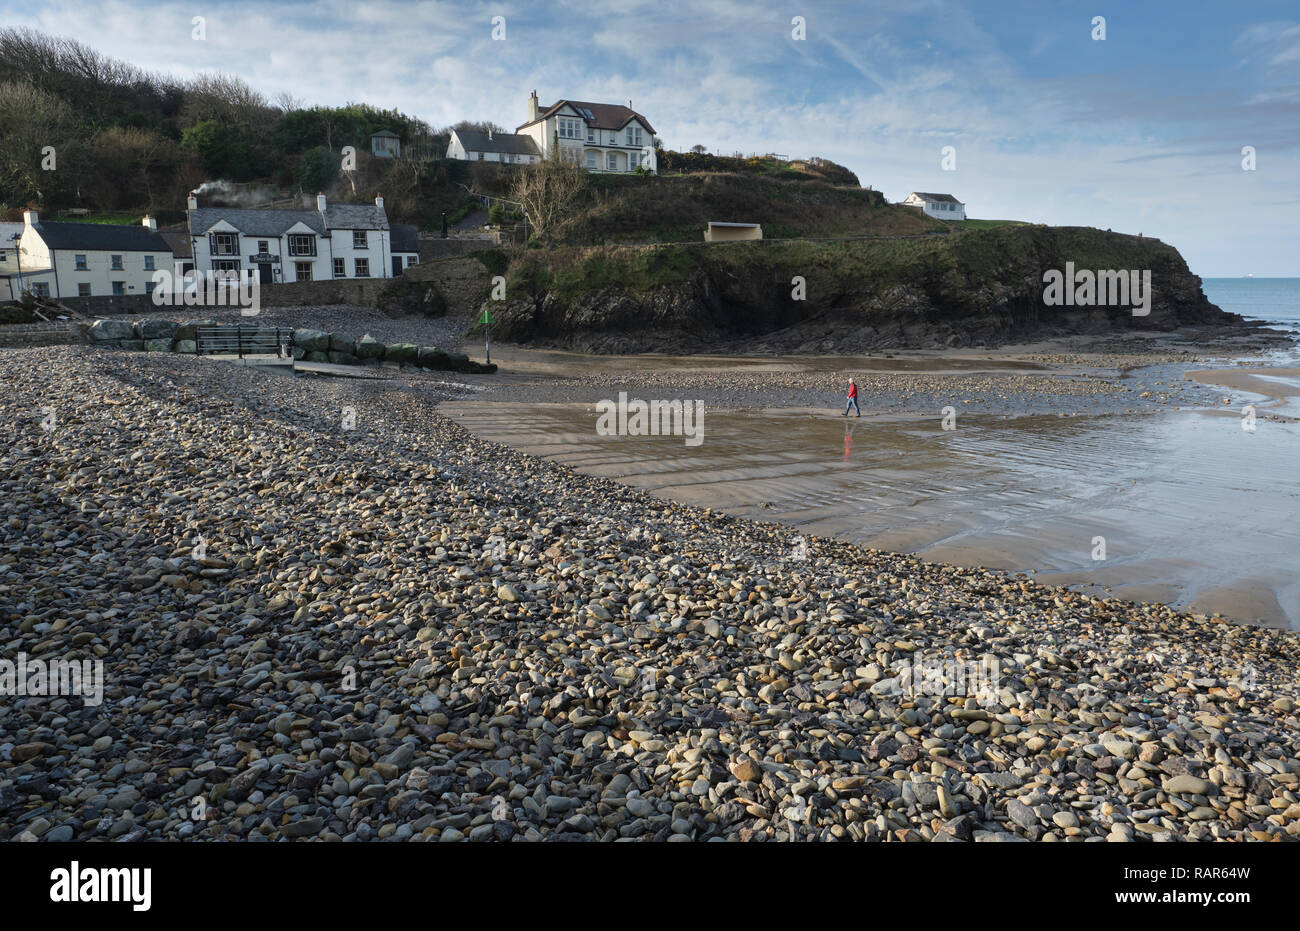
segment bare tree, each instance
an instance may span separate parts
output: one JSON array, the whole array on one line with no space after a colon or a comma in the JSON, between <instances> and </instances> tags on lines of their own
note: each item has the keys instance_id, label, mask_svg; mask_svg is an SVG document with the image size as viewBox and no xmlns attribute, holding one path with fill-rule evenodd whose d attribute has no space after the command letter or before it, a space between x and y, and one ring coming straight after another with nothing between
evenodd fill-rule
<instances>
[{"instance_id":1,"label":"bare tree","mask_svg":"<svg viewBox=\"0 0 1300 931\"><path fill-rule=\"evenodd\" d=\"M552 234L573 212L588 185L586 172L575 162L559 157L557 153L550 158L522 167L516 175L510 189L512 198L523 205L528 222L534 234L540 239Z\"/></svg>"}]
</instances>

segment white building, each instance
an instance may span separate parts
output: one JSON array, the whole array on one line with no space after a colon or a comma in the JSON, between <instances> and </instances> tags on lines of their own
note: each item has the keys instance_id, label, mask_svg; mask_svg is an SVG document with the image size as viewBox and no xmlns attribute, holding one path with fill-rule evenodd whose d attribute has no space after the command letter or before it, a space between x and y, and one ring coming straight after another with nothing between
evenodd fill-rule
<instances>
[{"instance_id":1,"label":"white building","mask_svg":"<svg viewBox=\"0 0 1300 931\"><path fill-rule=\"evenodd\" d=\"M936 219L947 220L966 220L964 204L950 194L938 193L912 192L901 203L905 205L920 208L926 215Z\"/></svg>"},{"instance_id":2,"label":"white building","mask_svg":"<svg viewBox=\"0 0 1300 931\"><path fill-rule=\"evenodd\" d=\"M398 277L403 269L419 263L419 227L415 225L393 224L391 228L391 242L393 277Z\"/></svg>"},{"instance_id":3,"label":"white building","mask_svg":"<svg viewBox=\"0 0 1300 931\"><path fill-rule=\"evenodd\" d=\"M173 256L170 248L158 233L156 221L147 215L140 226L41 221L36 211L26 210L19 245L21 269L15 268L12 287L15 298L28 291L39 296L57 298L145 295L153 289L153 273L159 269L172 270Z\"/></svg>"},{"instance_id":4,"label":"white building","mask_svg":"<svg viewBox=\"0 0 1300 931\"><path fill-rule=\"evenodd\" d=\"M540 107L535 90L529 98L528 121L517 128L517 133L532 137L542 157L549 157L554 151L593 172L630 172L639 167L651 172L657 171L653 129L646 118L628 106L561 100L544 109Z\"/></svg>"},{"instance_id":5,"label":"white building","mask_svg":"<svg viewBox=\"0 0 1300 931\"><path fill-rule=\"evenodd\" d=\"M328 204L325 195L317 195L316 210L293 210L199 207L193 194L187 200L193 267L196 272L257 270L260 283L276 283L337 278L394 277L394 266L391 231L381 196L376 198L374 205Z\"/></svg>"},{"instance_id":6,"label":"white building","mask_svg":"<svg viewBox=\"0 0 1300 931\"><path fill-rule=\"evenodd\" d=\"M463 160L497 162L516 164L530 164L541 160L541 153L533 137L528 135L460 130L452 130L447 153L448 158Z\"/></svg>"}]
</instances>

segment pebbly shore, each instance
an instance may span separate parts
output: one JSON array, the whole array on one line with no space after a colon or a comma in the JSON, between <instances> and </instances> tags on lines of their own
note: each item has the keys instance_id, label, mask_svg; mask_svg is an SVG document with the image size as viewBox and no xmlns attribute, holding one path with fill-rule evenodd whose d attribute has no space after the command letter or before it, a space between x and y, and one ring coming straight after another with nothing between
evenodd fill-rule
<instances>
[{"instance_id":1,"label":"pebbly shore","mask_svg":"<svg viewBox=\"0 0 1300 931\"><path fill-rule=\"evenodd\" d=\"M102 705L77 696L0 696L0 839L631 840L1101 841L1300 838L1300 732L1297 636L1053 588L1001 573L933 564L675 504L474 438L437 412L437 402L467 389L428 374L401 372L384 381L290 379L198 358L64 347L1 352L0 487L0 656L102 659Z\"/></svg>"}]
</instances>

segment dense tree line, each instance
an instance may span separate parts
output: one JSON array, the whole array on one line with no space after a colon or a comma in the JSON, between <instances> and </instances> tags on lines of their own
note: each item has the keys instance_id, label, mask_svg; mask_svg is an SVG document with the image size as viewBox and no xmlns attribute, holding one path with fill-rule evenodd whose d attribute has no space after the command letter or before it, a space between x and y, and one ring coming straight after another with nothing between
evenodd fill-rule
<instances>
[{"instance_id":1,"label":"dense tree line","mask_svg":"<svg viewBox=\"0 0 1300 931\"><path fill-rule=\"evenodd\" d=\"M415 117L354 102L341 107L303 107L286 95L272 101L232 74L205 74L181 83L106 57L79 42L25 29L0 29L0 209L13 217L25 205L39 205L48 211L77 206L101 211L172 212L183 210L186 194L206 180L265 181L286 191L327 192L345 199L369 199L381 192L394 219L424 219L432 203L422 203L421 190L447 177L433 160L444 155L451 128L500 129L493 124L465 122L436 131ZM404 155L398 159L378 159L369 155L370 135L384 129L398 134ZM345 147L355 150L354 170L343 171Z\"/></svg>"}]
</instances>

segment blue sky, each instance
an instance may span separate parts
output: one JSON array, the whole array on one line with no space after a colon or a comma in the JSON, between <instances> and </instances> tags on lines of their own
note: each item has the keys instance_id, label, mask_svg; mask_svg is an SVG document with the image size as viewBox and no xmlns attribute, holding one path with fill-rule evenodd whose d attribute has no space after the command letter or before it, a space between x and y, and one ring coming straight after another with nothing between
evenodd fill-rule
<instances>
[{"instance_id":1,"label":"blue sky","mask_svg":"<svg viewBox=\"0 0 1300 931\"><path fill-rule=\"evenodd\" d=\"M1290 2L967 2L894 0L878 3L730 0L490 3L323 0L311 3L114 0L102 3L22 2L6 5L5 23L72 37L136 65L182 77L213 70L236 72L269 96L288 91L308 104L360 101L410 112L437 126L463 119L489 119L511 128L523 120L530 89L546 103L561 97L610 102L633 101L669 147L824 156L846 165L894 201L915 190L951 192L968 204L969 215L1142 232L1175 244L1202 276L1300 276L1300 4ZM207 40L191 39L194 15L206 17ZM956 148L956 171L941 170L941 149ZM492 16L505 16L506 40L492 40ZM1241 149L1256 148L1256 171L1243 171ZM806 40L791 38L793 16L805 17ZM1106 40L1091 39L1095 15L1106 18Z\"/></svg>"}]
</instances>

